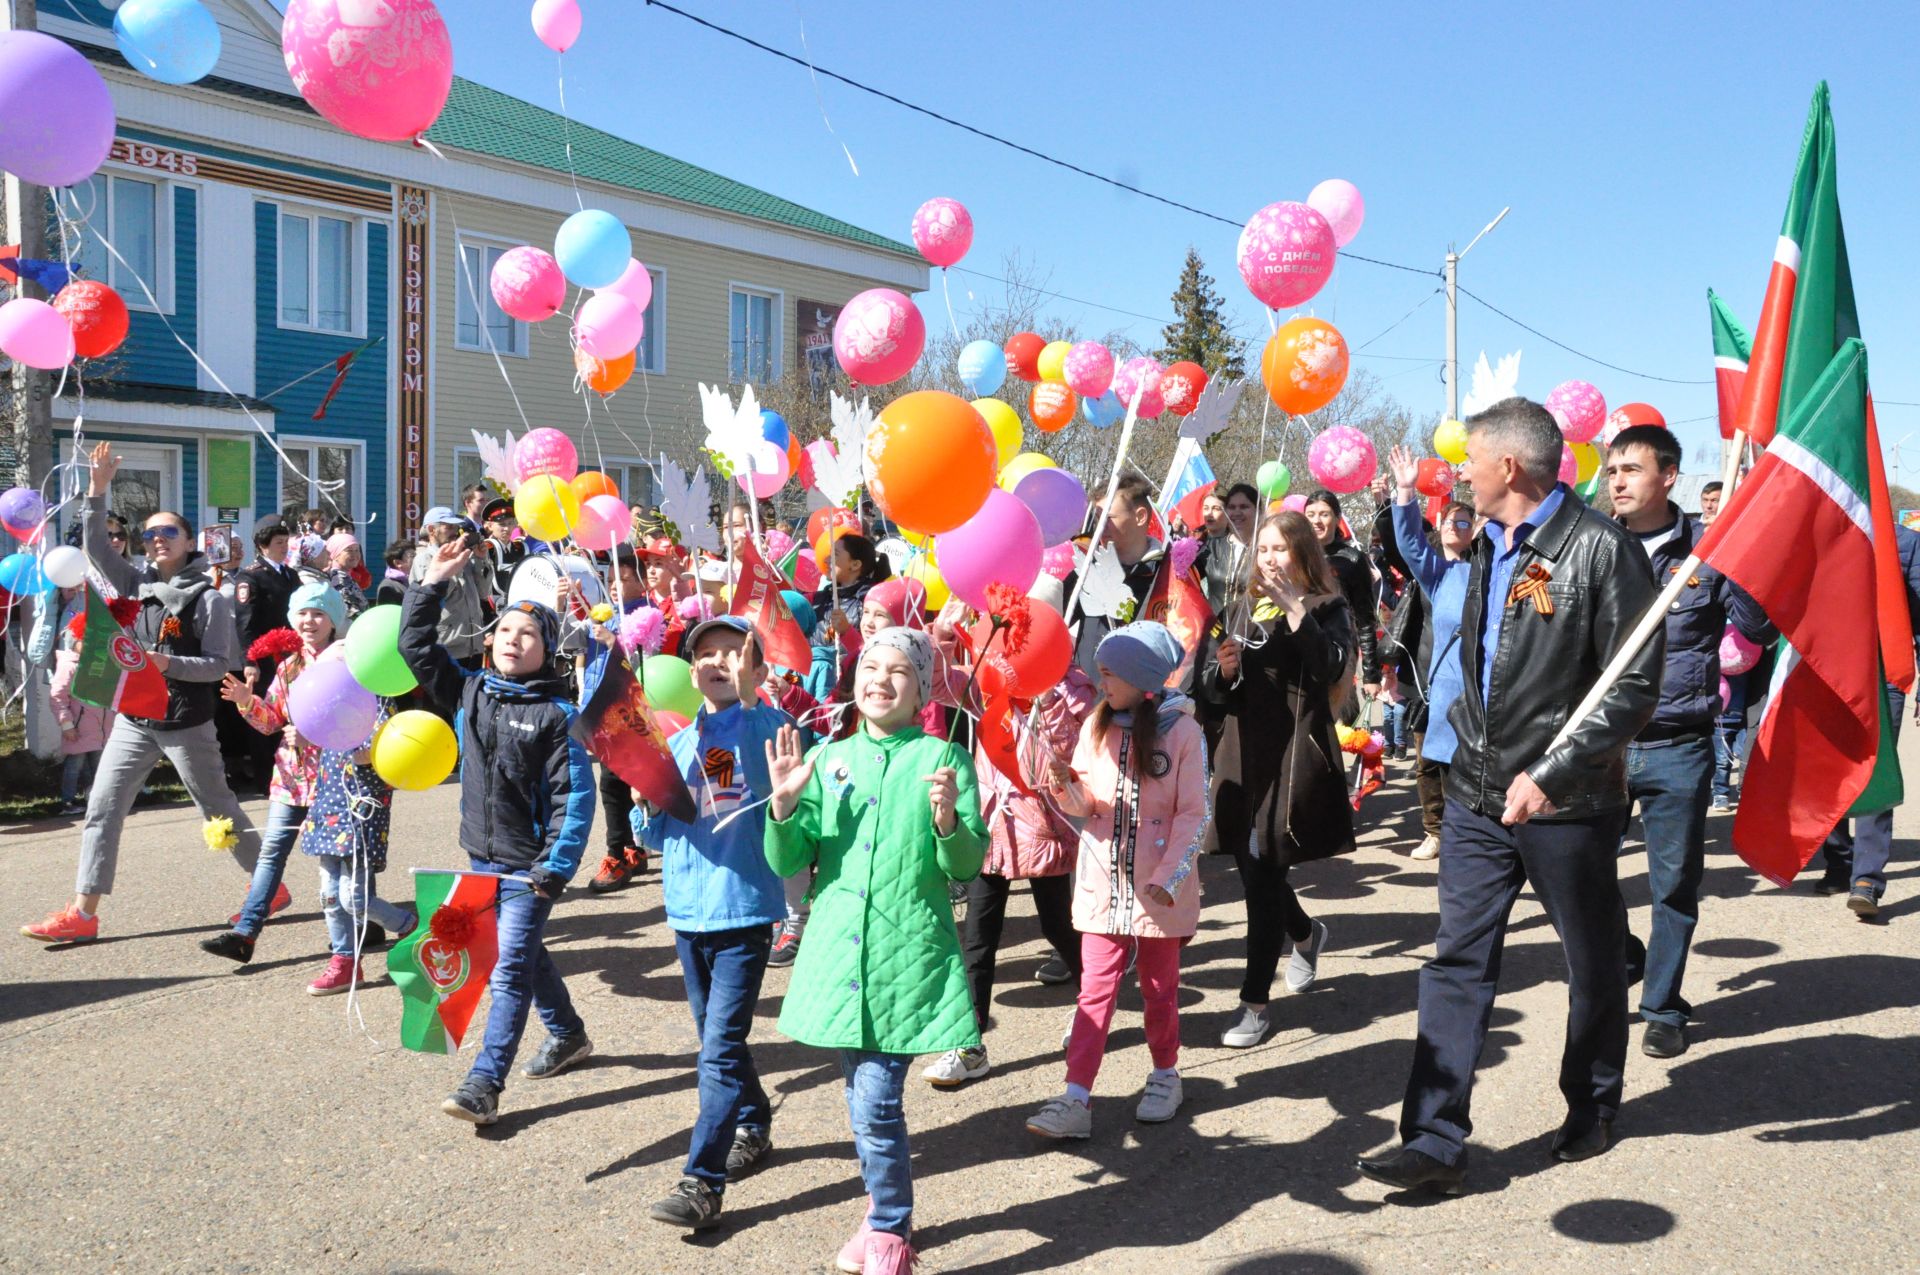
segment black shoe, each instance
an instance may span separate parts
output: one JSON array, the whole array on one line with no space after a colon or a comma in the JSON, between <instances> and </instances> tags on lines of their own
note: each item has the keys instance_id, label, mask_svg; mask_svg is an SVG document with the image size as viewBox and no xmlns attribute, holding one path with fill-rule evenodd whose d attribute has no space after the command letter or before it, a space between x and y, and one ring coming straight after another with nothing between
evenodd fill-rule
<instances>
[{"instance_id":1,"label":"black shoe","mask_svg":"<svg viewBox=\"0 0 1920 1275\"><path fill-rule=\"evenodd\" d=\"M592 1044L586 1032L582 1030L565 1037L548 1035L540 1048L520 1073L528 1078L551 1078L589 1058L592 1052Z\"/></svg>"},{"instance_id":2,"label":"black shoe","mask_svg":"<svg viewBox=\"0 0 1920 1275\"><path fill-rule=\"evenodd\" d=\"M384 927L376 923L367 922L361 940L361 951L366 952L380 951L387 947L389 940L388 934Z\"/></svg>"},{"instance_id":3,"label":"black shoe","mask_svg":"<svg viewBox=\"0 0 1920 1275\"><path fill-rule=\"evenodd\" d=\"M779 927L768 957L768 967L773 968L784 968L792 965L796 961L801 939L801 931L792 927L786 923L782 923Z\"/></svg>"},{"instance_id":4,"label":"black shoe","mask_svg":"<svg viewBox=\"0 0 1920 1275\"><path fill-rule=\"evenodd\" d=\"M697 1230L709 1229L720 1224L723 1198L703 1181L688 1177L680 1180L668 1195L651 1206L648 1214L653 1220Z\"/></svg>"},{"instance_id":5,"label":"black shoe","mask_svg":"<svg viewBox=\"0 0 1920 1275\"><path fill-rule=\"evenodd\" d=\"M1043 963L1035 972L1036 981L1046 985L1061 985L1075 981L1075 975L1066 961L1056 954Z\"/></svg>"},{"instance_id":6,"label":"black shoe","mask_svg":"<svg viewBox=\"0 0 1920 1275\"><path fill-rule=\"evenodd\" d=\"M1465 1167L1447 1165L1428 1155L1405 1147L1401 1147L1379 1156L1359 1157L1355 1162L1357 1170L1365 1177L1402 1190L1429 1188L1443 1195L1458 1197L1464 1190Z\"/></svg>"},{"instance_id":7,"label":"black shoe","mask_svg":"<svg viewBox=\"0 0 1920 1275\"><path fill-rule=\"evenodd\" d=\"M1838 873L1826 872L1814 886L1816 894L1828 896L1850 893L1851 885L1850 875L1845 872Z\"/></svg>"},{"instance_id":8,"label":"black shoe","mask_svg":"<svg viewBox=\"0 0 1920 1275\"><path fill-rule=\"evenodd\" d=\"M1684 1027L1650 1020L1644 1030L1641 1049L1646 1056L1661 1059L1677 1057L1687 1052L1689 1044Z\"/></svg>"},{"instance_id":9,"label":"black shoe","mask_svg":"<svg viewBox=\"0 0 1920 1275\"><path fill-rule=\"evenodd\" d=\"M249 963L255 948L255 940L236 930L228 930L199 942L199 947L207 953L227 958L243 965Z\"/></svg>"},{"instance_id":10,"label":"black shoe","mask_svg":"<svg viewBox=\"0 0 1920 1275\"><path fill-rule=\"evenodd\" d=\"M478 1125L491 1125L497 1120L498 1088L485 1078L469 1075L461 1084L457 1090L442 1102L442 1111L454 1117Z\"/></svg>"},{"instance_id":11,"label":"black shoe","mask_svg":"<svg viewBox=\"0 0 1920 1275\"><path fill-rule=\"evenodd\" d=\"M727 1157L726 1168L729 1181L734 1181L750 1173L765 1161L774 1149L769 1130L743 1127L737 1128Z\"/></svg>"},{"instance_id":12,"label":"black shoe","mask_svg":"<svg viewBox=\"0 0 1920 1275\"><path fill-rule=\"evenodd\" d=\"M1610 1120L1600 1120L1578 1133L1572 1132L1571 1122L1564 1124L1553 1138L1552 1155L1558 1162L1571 1163L1594 1158L1609 1149L1612 1144Z\"/></svg>"},{"instance_id":13,"label":"black shoe","mask_svg":"<svg viewBox=\"0 0 1920 1275\"><path fill-rule=\"evenodd\" d=\"M1627 981L1628 988L1643 981L1647 957L1646 944L1630 931L1625 938L1625 954Z\"/></svg>"},{"instance_id":14,"label":"black shoe","mask_svg":"<svg viewBox=\"0 0 1920 1275\"><path fill-rule=\"evenodd\" d=\"M1847 902L1849 909L1864 920L1877 917L1880 907L1877 893L1871 881L1861 881L1854 884L1850 890Z\"/></svg>"}]
</instances>

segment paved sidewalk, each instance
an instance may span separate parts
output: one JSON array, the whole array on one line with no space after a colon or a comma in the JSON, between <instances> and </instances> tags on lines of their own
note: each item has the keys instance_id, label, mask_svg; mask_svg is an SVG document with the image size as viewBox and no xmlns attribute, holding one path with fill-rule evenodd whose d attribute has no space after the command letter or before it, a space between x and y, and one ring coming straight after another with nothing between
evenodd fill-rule
<instances>
[{"instance_id":1,"label":"paved sidewalk","mask_svg":"<svg viewBox=\"0 0 1920 1275\"><path fill-rule=\"evenodd\" d=\"M1460 1200L1396 1202L1352 1170L1353 1156L1391 1142L1411 1050L1416 973L1434 934L1434 866L1404 857L1418 838L1406 768L1366 806L1361 851L1297 873L1305 906L1332 929L1318 987L1274 1002L1278 1031L1251 1052L1216 1045L1236 998L1244 925L1231 863L1206 860L1203 928L1183 960L1184 1109L1170 1125L1136 1125L1131 1106L1148 1069L1137 993L1128 989L1097 1090L1095 1137L1082 1145L1043 1147L1023 1131L1024 1116L1063 1085L1059 1040L1071 992L1032 981L1044 951L1024 892L1016 892L996 1000L990 1077L954 1094L909 1086L922 1271L1376 1272L1486 1270L1788 1271L1906 1268L1912 1185L1920 1149L1920 876L1911 840L1898 843L1884 925L1858 923L1838 899L1762 886L1723 842L1731 819L1715 817L1703 915L1687 985L1697 1016L1692 1052L1663 1064L1631 1053L1618 1147L1594 1162L1556 1167L1548 1158L1565 993L1557 945L1530 895L1516 909L1497 1014L1478 1083L1471 1192ZM245 885L224 855L208 854L190 806L136 814L100 944L66 951L0 936L0 1049L7 1108L0 1135L0 1270L783 1272L825 1270L864 1209L834 1060L773 1030L787 973L770 971L753 1044L777 1108L774 1159L727 1194L727 1226L695 1240L646 1219L646 1207L676 1180L694 1112L694 1037L655 878L608 897L572 891L551 924L553 951L597 1044L593 1062L558 1079L509 1085L499 1126L478 1132L438 1112L466 1063L397 1048L398 998L375 955L357 1008L303 994L326 954L313 869L297 854L288 874L295 906L265 932L253 966L241 972L194 946L237 908ZM65 901L74 869L77 824L0 828L10 928ZM399 797L389 898L409 898L408 866L456 864L454 788ZM1644 856L1621 862L1636 931L1647 933Z\"/></svg>"}]
</instances>

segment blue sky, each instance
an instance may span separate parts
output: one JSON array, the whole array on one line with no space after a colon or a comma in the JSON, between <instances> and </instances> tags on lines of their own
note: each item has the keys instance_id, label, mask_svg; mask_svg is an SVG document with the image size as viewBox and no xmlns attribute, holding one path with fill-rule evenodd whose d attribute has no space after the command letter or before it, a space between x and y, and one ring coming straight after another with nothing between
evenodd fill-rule
<instances>
[{"instance_id":1,"label":"blue sky","mask_svg":"<svg viewBox=\"0 0 1920 1275\"><path fill-rule=\"evenodd\" d=\"M1713 285L1751 326L1758 310L1811 91L1821 77L1832 82L1844 216L1884 437L1906 483L1920 487L1920 405L1920 383L1915 221L1920 185L1912 138L1920 97L1908 60L1920 41L1920 7L1891 3L1773 8L1765 5L1442 6L1397 2L1352 7L1244 4L899 5L860 0L677 1L681 7L797 55L805 44L814 62L992 132L1237 221L1274 199L1301 199L1322 177L1343 176L1363 190L1369 213L1353 251L1437 271L1450 240L1463 246L1503 205L1514 211L1461 265L1462 286L1574 348L1635 371L1705 383L1712 375L1705 289ZM1267 320L1232 267L1237 229L1104 186L822 78L817 92L806 71L637 0L581 0L586 27L565 62L567 102L576 118L903 240L915 206L936 193L961 199L974 214L977 239L965 265L997 273L1005 253L1021 252L1056 291L1092 304L1053 302L1060 320L1155 342L1186 247L1197 246L1246 336L1264 336ZM1523 350L1521 391L1537 398L1571 376L1594 381L1610 402L1651 401L1674 423L1714 414L1711 384L1667 384L1608 369L1552 346L1462 297L1460 319L1463 382L1475 354ZM520 0L444 5L460 73L549 107L557 106L555 58L534 39ZM1367 349L1364 361L1420 419L1437 420L1443 405L1444 306L1437 297ZM1439 280L1344 259L1313 306L1359 346L1435 290ZM1715 435L1708 420L1678 427L1690 453ZM955 306L967 304L961 284L995 295L999 286L955 275Z\"/></svg>"}]
</instances>

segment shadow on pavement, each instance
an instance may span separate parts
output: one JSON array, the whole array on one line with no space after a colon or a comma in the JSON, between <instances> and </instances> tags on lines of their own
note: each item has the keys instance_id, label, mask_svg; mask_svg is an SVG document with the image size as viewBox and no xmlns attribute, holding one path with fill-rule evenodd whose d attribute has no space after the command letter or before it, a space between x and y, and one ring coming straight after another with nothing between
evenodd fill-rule
<instances>
[{"instance_id":1,"label":"shadow on pavement","mask_svg":"<svg viewBox=\"0 0 1920 1275\"><path fill-rule=\"evenodd\" d=\"M1664 1236L1673 1230L1677 1220L1667 1209L1647 1202L1610 1198L1601 1198L1566 1206L1553 1215L1551 1223L1555 1230L1571 1238L1597 1244L1627 1244L1644 1242Z\"/></svg>"},{"instance_id":2,"label":"shadow on pavement","mask_svg":"<svg viewBox=\"0 0 1920 1275\"><path fill-rule=\"evenodd\" d=\"M90 1007L115 998L139 995L182 984L203 981L207 976L57 980L10 985L4 997L0 997L0 1023L17 1021L83 1007Z\"/></svg>"},{"instance_id":3,"label":"shadow on pavement","mask_svg":"<svg viewBox=\"0 0 1920 1275\"><path fill-rule=\"evenodd\" d=\"M1920 1073L1920 1036L1886 1038L1844 1033L1749 1045L1710 1054L1670 1067L1667 1087L1625 1102L1620 1123L1629 1136L1709 1135L1766 1125L1787 1126L1756 1132L1756 1140L1768 1142L1851 1142L1920 1128L1920 1091L1914 1080Z\"/></svg>"}]
</instances>

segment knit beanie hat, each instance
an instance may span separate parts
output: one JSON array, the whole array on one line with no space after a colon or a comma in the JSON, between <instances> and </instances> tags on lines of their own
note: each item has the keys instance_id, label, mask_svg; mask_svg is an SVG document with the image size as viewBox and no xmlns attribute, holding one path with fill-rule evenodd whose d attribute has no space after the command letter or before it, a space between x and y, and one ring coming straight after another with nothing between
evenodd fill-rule
<instances>
[{"instance_id":1,"label":"knit beanie hat","mask_svg":"<svg viewBox=\"0 0 1920 1275\"><path fill-rule=\"evenodd\" d=\"M289 615L302 610L319 610L327 615L332 624L334 640L344 638L347 623L346 606L341 594L329 584L317 582L309 582L294 590L289 597L288 606Z\"/></svg>"},{"instance_id":2,"label":"knit beanie hat","mask_svg":"<svg viewBox=\"0 0 1920 1275\"><path fill-rule=\"evenodd\" d=\"M794 617L803 635L811 638L818 622L818 616L810 601L800 591L790 590L781 590L781 597Z\"/></svg>"},{"instance_id":3,"label":"knit beanie hat","mask_svg":"<svg viewBox=\"0 0 1920 1275\"><path fill-rule=\"evenodd\" d=\"M925 585L920 581L903 577L896 577L876 585L867 593L866 602L879 605L887 611L894 625L901 626L922 627L924 623L923 615L926 598Z\"/></svg>"},{"instance_id":4,"label":"knit beanie hat","mask_svg":"<svg viewBox=\"0 0 1920 1275\"><path fill-rule=\"evenodd\" d=\"M1184 650L1165 625L1152 621L1138 621L1110 631L1097 647L1095 656L1097 665L1147 694L1161 694L1168 678L1184 659Z\"/></svg>"},{"instance_id":5,"label":"knit beanie hat","mask_svg":"<svg viewBox=\"0 0 1920 1275\"><path fill-rule=\"evenodd\" d=\"M500 613L501 617L517 612L528 616L535 621L543 642L544 652L544 668L553 666L561 653L561 620L556 611L542 603L530 600L523 600L504 607Z\"/></svg>"},{"instance_id":6,"label":"knit beanie hat","mask_svg":"<svg viewBox=\"0 0 1920 1275\"><path fill-rule=\"evenodd\" d=\"M325 542L325 547L331 558L331 565L340 566L341 556L347 548L360 546L357 538L350 532L342 531L328 538Z\"/></svg>"},{"instance_id":7,"label":"knit beanie hat","mask_svg":"<svg viewBox=\"0 0 1920 1275\"><path fill-rule=\"evenodd\" d=\"M896 626L879 631L867 643L867 649L886 647L897 650L906 655L916 674L920 693L920 707L924 708L931 700L935 662L933 641L926 631Z\"/></svg>"}]
</instances>

